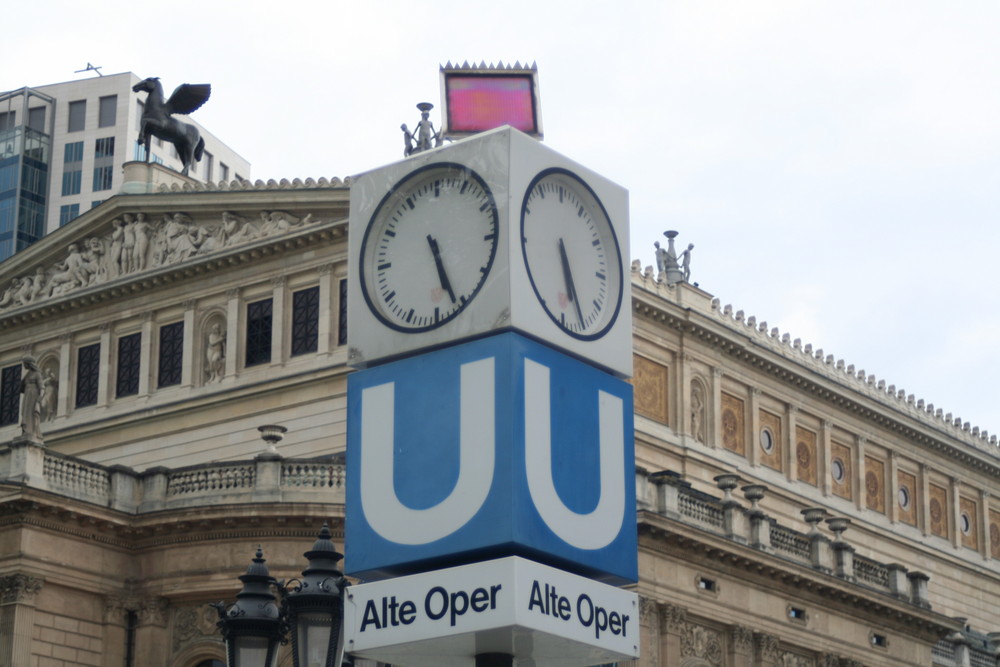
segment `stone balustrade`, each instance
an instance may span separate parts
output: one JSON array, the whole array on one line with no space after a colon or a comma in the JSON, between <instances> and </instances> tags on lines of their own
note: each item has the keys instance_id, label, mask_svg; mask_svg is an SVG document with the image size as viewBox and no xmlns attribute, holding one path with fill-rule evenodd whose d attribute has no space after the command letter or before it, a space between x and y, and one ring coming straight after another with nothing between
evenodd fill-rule
<instances>
[{"instance_id":1,"label":"stone balustrade","mask_svg":"<svg viewBox=\"0 0 1000 667\"><path fill-rule=\"evenodd\" d=\"M344 503L345 475L343 462L335 459L286 459L273 455L260 456L251 461L221 462L176 468L157 467L138 472L124 466L105 466L54 452L37 443L19 439L0 451L0 482L15 483L129 513L137 513L228 504L271 502L311 502Z\"/></svg>"},{"instance_id":2,"label":"stone balustrade","mask_svg":"<svg viewBox=\"0 0 1000 667\"><path fill-rule=\"evenodd\" d=\"M639 506L672 519L805 566L924 608L930 608L927 588L928 576L920 572L910 572L901 564L885 564L856 554L854 548L842 537L850 521L841 517L826 520L835 537L831 538L820 532L818 526L825 513L815 507L803 511L813 530L806 534L780 525L760 508L759 503L766 493L766 487L754 484L742 487L748 505L738 501L731 493L738 484L736 475L721 475L715 479L726 495L720 499L694 489L676 473L669 471L648 474L641 470L637 472L637 487L640 491Z\"/></svg>"}]
</instances>

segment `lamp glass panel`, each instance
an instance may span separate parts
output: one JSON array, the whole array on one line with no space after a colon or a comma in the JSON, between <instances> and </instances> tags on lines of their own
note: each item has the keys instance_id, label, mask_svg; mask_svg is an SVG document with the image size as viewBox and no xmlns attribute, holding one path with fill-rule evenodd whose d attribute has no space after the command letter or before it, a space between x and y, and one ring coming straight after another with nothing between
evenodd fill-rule
<instances>
[{"instance_id":1,"label":"lamp glass panel","mask_svg":"<svg viewBox=\"0 0 1000 667\"><path fill-rule=\"evenodd\" d=\"M330 638L333 621L331 613L321 612L299 612L297 619L297 629L298 653L300 661L299 667L327 667L330 647Z\"/></svg>"}]
</instances>

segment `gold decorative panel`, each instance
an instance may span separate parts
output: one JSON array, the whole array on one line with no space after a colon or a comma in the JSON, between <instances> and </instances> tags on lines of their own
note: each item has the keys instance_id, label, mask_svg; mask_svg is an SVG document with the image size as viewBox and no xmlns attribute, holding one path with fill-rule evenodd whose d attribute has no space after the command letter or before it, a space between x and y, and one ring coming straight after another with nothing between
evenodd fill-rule
<instances>
[{"instance_id":1,"label":"gold decorative panel","mask_svg":"<svg viewBox=\"0 0 1000 667\"><path fill-rule=\"evenodd\" d=\"M865 456L865 473L864 482L866 507L874 511L885 514L885 467L884 462L869 456Z\"/></svg>"},{"instance_id":2,"label":"gold decorative panel","mask_svg":"<svg viewBox=\"0 0 1000 667\"><path fill-rule=\"evenodd\" d=\"M782 424L781 417L765 410L759 410L760 432L757 434L760 460L760 464L776 470L782 470Z\"/></svg>"},{"instance_id":3,"label":"gold decorative panel","mask_svg":"<svg viewBox=\"0 0 1000 667\"><path fill-rule=\"evenodd\" d=\"M934 535L946 538L948 537L948 528L949 524L948 513L947 490L943 487L932 484L928 486L929 500L930 532Z\"/></svg>"},{"instance_id":4,"label":"gold decorative panel","mask_svg":"<svg viewBox=\"0 0 1000 667\"><path fill-rule=\"evenodd\" d=\"M745 440L745 420L744 401L727 393L722 393L721 400L722 429L723 433L722 443L725 448L741 455L746 455Z\"/></svg>"},{"instance_id":5,"label":"gold decorative panel","mask_svg":"<svg viewBox=\"0 0 1000 667\"><path fill-rule=\"evenodd\" d=\"M917 488L916 477L912 474L899 470L897 476L898 493L895 501L897 505L897 514L899 521L912 525L917 525L917 515L916 508L918 504Z\"/></svg>"},{"instance_id":6,"label":"gold decorative panel","mask_svg":"<svg viewBox=\"0 0 1000 667\"><path fill-rule=\"evenodd\" d=\"M831 445L831 455L829 468L831 480L831 490L834 495L850 500L853 496L852 489L853 472L852 467L852 451L850 446L834 441Z\"/></svg>"},{"instance_id":7,"label":"gold decorative panel","mask_svg":"<svg viewBox=\"0 0 1000 667\"><path fill-rule=\"evenodd\" d=\"M817 435L805 428L796 426L796 474L798 480L817 487L816 447L817 441Z\"/></svg>"},{"instance_id":8,"label":"gold decorative panel","mask_svg":"<svg viewBox=\"0 0 1000 667\"><path fill-rule=\"evenodd\" d=\"M1000 512L990 509L989 514L990 550L992 558L1000 561Z\"/></svg>"},{"instance_id":9,"label":"gold decorative panel","mask_svg":"<svg viewBox=\"0 0 1000 667\"><path fill-rule=\"evenodd\" d=\"M964 497L960 497L959 502L959 531L962 546L973 549L978 549L979 545L978 534L978 510L977 503L973 500Z\"/></svg>"},{"instance_id":10,"label":"gold decorative panel","mask_svg":"<svg viewBox=\"0 0 1000 667\"><path fill-rule=\"evenodd\" d=\"M639 414L662 423L668 423L668 371L667 367L640 356L634 355L633 373L634 397L634 403L635 411Z\"/></svg>"}]
</instances>

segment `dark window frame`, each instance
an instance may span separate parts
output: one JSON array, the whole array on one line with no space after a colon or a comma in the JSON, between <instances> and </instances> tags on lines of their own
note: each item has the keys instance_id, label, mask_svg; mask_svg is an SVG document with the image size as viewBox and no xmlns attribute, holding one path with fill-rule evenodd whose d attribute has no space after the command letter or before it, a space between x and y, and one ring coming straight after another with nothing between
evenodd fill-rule
<instances>
[{"instance_id":1,"label":"dark window frame","mask_svg":"<svg viewBox=\"0 0 1000 667\"><path fill-rule=\"evenodd\" d=\"M291 343L291 356L295 356L318 352L319 312L320 308L319 287L315 286L294 292L292 296Z\"/></svg>"},{"instance_id":2,"label":"dark window frame","mask_svg":"<svg viewBox=\"0 0 1000 667\"><path fill-rule=\"evenodd\" d=\"M141 333L136 333L126 335L118 337L116 368L116 398L137 395L139 391L139 387L141 360Z\"/></svg>"},{"instance_id":3,"label":"dark window frame","mask_svg":"<svg viewBox=\"0 0 1000 667\"><path fill-rule=\"evenodd\" d=\"M81 408L96 405L98 400L100 379L100 349L100 342L77 348L76 386L74 407Z\"/></svg>"},{"instance_id":4,"label":"dark window frame","mask_svg":"<svg viewBox=\"0 0 1000 667\"><path fill-rule=\"evenodd\" d=\"M158 361L157 387L162 388L179 385L182 383L183 363L184 329L183 320L160 326Z\"/></svg>"},{"instance_id":5,"label":"dark window frame","mask_svg":"<svg viewBox=\"0 0 1000 667\"><path fill-rule=\"evenodd\" d=\"M271 351L273 336L273 299L269 297L258 301L248 303L246 309L246 323L244 363L245 367L270 363L272 358Z\"/></svg>"}]
</instances>

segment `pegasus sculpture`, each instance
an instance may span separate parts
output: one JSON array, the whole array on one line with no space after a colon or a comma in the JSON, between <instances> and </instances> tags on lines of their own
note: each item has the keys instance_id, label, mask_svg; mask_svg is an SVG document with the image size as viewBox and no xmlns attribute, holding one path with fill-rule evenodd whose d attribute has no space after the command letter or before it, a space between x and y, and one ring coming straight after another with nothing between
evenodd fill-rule
<instances>
[{"instance_id":1,"label":"pegasus sculpture","mask_svg":"<svg viewBox=\"0 0 1000 667\"><path fill-rule=\"evenodd\" d=\"M204 141L195 125L182 122L172 117L175 114L190 114L197 110L209 99L211 92L211 84L183 84L177 87L168 100L164 101L163 90L158 77L149 77L133 86L133 92L148 92L140 122L139 141L145 148L146 161L150 160L151 155L150 146L151 137L155 136L174 145L183 165L182 175L187 175L192 164L201 159L204 152Z\"/></svg>"}]
</instances>

